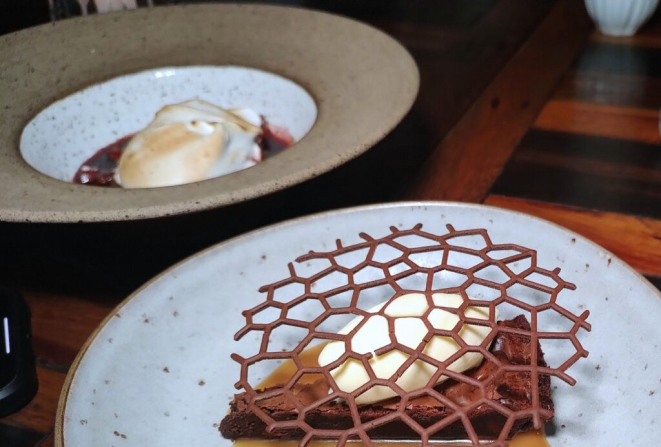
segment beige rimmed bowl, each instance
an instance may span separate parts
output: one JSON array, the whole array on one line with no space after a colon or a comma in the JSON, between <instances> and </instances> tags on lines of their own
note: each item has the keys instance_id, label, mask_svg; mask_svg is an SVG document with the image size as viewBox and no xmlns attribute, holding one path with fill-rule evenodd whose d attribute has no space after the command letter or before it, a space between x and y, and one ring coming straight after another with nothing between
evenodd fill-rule
<instances>
[{"instance_id":1,"label":"beige rimmed bowl","mask_svg":"<svg viewBox=\"0 0 661 447\"><path fill-rule=\"evenodd\" d=\"M0 107L0 220L16 222L95 222L144 219L187 213L230 205L286 188L326 172L366 151L396 126L410 108L418 91L419 75L415 62L400 44L382 32L356 21L321 12L276 6L223 4L163 7L77 18L14 33L0 38L3 55L0 63ZM249 67L277 74L303 87L317 103L317 118L311 130L292 148L250 169L198 183L164 188L129 190L78 185L46 176L33 168L20 156L19 143L23 129L38 113L54 102L87 87L120 76L156 68L200 65Z\"/></svg>"}]
</instances>

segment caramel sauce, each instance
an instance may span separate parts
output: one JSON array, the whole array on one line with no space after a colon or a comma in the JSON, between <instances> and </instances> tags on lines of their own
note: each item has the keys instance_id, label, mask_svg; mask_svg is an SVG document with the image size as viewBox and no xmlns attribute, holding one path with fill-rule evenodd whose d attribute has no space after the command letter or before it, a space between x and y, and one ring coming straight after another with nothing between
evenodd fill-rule
<instances>
[{"instance_id":1,"label":"caramel sauce","mask_svg":"<svg viewBox=\"0 0 661 447\"><path fill-rule=\"evenodd\" d=\"M258 385L258 389L282 384L289 380L296 371L296 367L293 361L286 360ZM508 442L509 447L550 447L545 437L543 429L517 434L513 439ZM234 447L297 447L299 442L294 440L280 441L273 441L253 439L246 439L235 441ZM319 354L327 343L323 343L303 351L299 357L305 366L318 366L317 359ZM377 447L402 447L402 445L412 446L416 443L408 442L374 442ZM307 444L310 447L328 447L334 444L329 441L318 441ZM315 375L304 375L298 383L311 383L319 378ZM359 442L352 442L348 444L352 447L361 447L364 445ZM445 446L449 445L440 443L438 445Z\"/></svg>"},{"instance_id":2,"label":"caramel sauce","mask_svg":"<svg viewBox=\"0 0 661 447\"><path fill-rule=\"evenodd\" d=\"M261 389L286 383L296 372L297 368L292 360L286 360L258 385L256 389ZM307 349L302 352L299 357L304 366L318 366L318 356L327 343L321 343L319 344ZM304 384L311 383L319 378L317 375L307 374L302 376L298 383Z\"/></svg>"},{"instance_id":3,"label":"caramel sauce","mask_svg":"<svg viewBox=\"0 0 661 447\"><path fill-rule=\"evenodd\" d=\"M508 442L509 447L550 447L550 445L546 439L545 434L543 429L538 430L531 430L527 432L516 435L513 439Z\"/></svg>"}]
</instances>

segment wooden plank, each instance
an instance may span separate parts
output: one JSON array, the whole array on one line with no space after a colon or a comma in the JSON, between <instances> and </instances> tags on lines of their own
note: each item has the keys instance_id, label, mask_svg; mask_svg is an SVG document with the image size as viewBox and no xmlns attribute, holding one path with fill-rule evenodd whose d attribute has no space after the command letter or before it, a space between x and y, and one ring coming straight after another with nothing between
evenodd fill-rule
<instances>
[{"instance_id":1,"label":"wooden plank","mask_svg":"<svg viewBox=\"0 0 661 447\"><path fill-rule=\"evenodd\" d=\"M610 44L614 44L632 46L638 46L654 48L661 48L661 37L656 34L643 33L632 36L625 36L621 37L615 36L609 36L596 32L591 37L592 41Z\"/></svg>"},{"instance_id":2,"label":"wooden plank","mask_svg":"<svg viewBox=\"0 0 661 447\"><path fill-rule=\"evenodd\" d=\"M554 94L554 99L569 100L607 104L615 106L625 106L648 109L658 112L661 105L661 78L648 77L637 75L619 74L585 71L570 71L563 79Z\"/></svg>"},{"instance_id":3,"label":"wooden plank","mask_svg":"<svg viewBox=\"0 0 661 447\"><path fill-rule=\"evenodd\" d=\"M642 273L653 275L661 275L661 220L651 219L606 212L593 211L552 204L519 199L495 195L490 195L485 202L486 204L523 212L543 218L556 223L584 236L607 249Z\"/></svg>"},{"instance_id":4,"label":"wooden plank","mask_svg":"<svg viewBox=\"0 0 661 447\"><path fill-rule=\"evenodd\" d=\"M73 361L79 350L92 332L122 298L111 299L86 298L32 291L23 291L24 296L32 311L33 343L36 355L40 362L50 364L54 367L66 370Z\"/></svg>"},{"instance_id":5,"label":"wooden plank","mask_svg":"<svg viewBox=\"0 0 661 447\"><path fill-rule=\"evenodd\" d=\"M651 77L661 77L661 48L640 47L616 44L610 44L598 42L590 42L585 49L574 65L573 69L579 71L592 71L604 73L636 75Z\"/></svg>"},{"instance_id":6,"label":"wooden plank","mask_svg":"<svg viewBox=\"0 0 661 447\"><path fill-rule=\"evenodd\" d=\"M563 80L555 94L556 98L605 103L609 104L648 108L658 110L661 100L659 96L661 80L661 13L658 13L653 19L638 35L630 37L620 37L604 36L597 32L590 37L590 42L575 63L572 71Z\"/></svg>"},{"instance_id":7,"label":"wooden plank","mask_svg":"<svg viewBox=\"0 0 661 447\"><path fill-rule=\"evenodd\" d=\"M405 43L419 67L421 77L420 92L411 112L385 139L360 157L297 188L293 188L270 197L279 220L305 213L390 200L400 196L417 176L426 159L505 65L548 13L555 1L522 2L518 0L499 0L487 13L473 24L448 39L434 37L428 28L416 38L409 27L378 25ZM254 218L263 221L269 214L261 210L269 207L268 200L252 207L260 213ZM318 194L320 190L327 193Z\"/></svg>"},{"instance_id":8,"label":"wooden plank","mask_svg":"<svg viewBox=\"0 0 661 447\"><path fill-rule=\"evenodd\" d=\"M661 151L658 145L582 135L562 133L533 129L527 135L495 184L491 192L495 194L551 202L597 210L633 214L661 219L661 169Z\"/></svg>"},{"instance_id":9,"label":"wooden plank","mask_svg":"<svg viewBox=\"0 0 661 447\"><path fill-rule=\"evenodd\" d=\"M62 372L59 372L40 367L37 369L39 382L39 390L37 395L31 403L19 412L3 419L3 423L32 430L43 433L48 433L52 432L55 420L57 405L66 374Z\"/></svg>"},{"instance_id":10,"label":"wooden plank","mask_svg":"<svg viewBox=\"0 0 661 447\"><path fill-rule=\"evenodd\" d=\"M473 102L489 84L549 11L553 1L522 2L518 0L499 0L478 20L452 40L439 36L433 46L430 45L431 41L424 35L414 38L397 27L384 27L383 29L402 39L412 53L420 69L421 81L420 93L413 110L424 122L426 130L431 133L434 146L428 148L428 152L435 147L468 109Z\"/></svg>"},{"instance_id":11,"label":"wooden plank","mask_svg":"<svg viewBox=\"0 0 661 447\"><path fill-rule=\"evenodd\" d=\"M440 199L474 201L481 201L485 196L519 141L530 126L552 92L554 87L583 45L592 29L592 25L581 3L570 0L560 0L537 29L429 157L422 171L404 195L411 199Z\"/></svg>"},{"instance_id":12,"label":"wooden plank","mask_svg":"<svg viewBox=\"0 0 661 447\"><path fill-rule=\"evenodd\" d=\"M661 135L659 131L659 111L629 107L620 107L567 100L552 100L547 103L535 122L535 127L541 129L623 139L656 144L661 143Z\"/></svg>"}]
</instances>

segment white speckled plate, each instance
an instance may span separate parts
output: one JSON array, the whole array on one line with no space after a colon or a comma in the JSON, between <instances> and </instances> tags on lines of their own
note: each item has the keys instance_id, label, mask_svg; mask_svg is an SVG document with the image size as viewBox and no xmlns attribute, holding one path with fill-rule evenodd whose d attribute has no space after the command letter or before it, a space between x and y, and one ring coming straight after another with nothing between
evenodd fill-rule
<instances>
[{"instance_id":1,"label":"white speckled plate","mask_svg":"<svg viewBox=\"0 0 661 447\"><path fill-rule=\"evenodd\" d=\"M253 306L264 298L257 290L261 285L288 277L287 263L310 250L332 249L337 237L347 245L359 241L358 233L364 231L376 237L388 234L390 225L408 229L421 222L430 233L445 234L448 222L458 229L486 228L495 243L514 243L538 249L538 265L547 269L562 268L561 276L579 287L565 296L562 304L577 315L589 308L592 333L580 332L579 337L591 354L568 370L579 382L574 388L554 379L555 429L548 437L552 446L583 447L587 445L628 446L657 445L661 413L661 347L661 301L659 292L627 265L597 245L569 231L535 217L484 206L447 203L400 203L343 210L303 218L259 230L207 249L161 274L128 298L108 318L86 344L69 373L60 401L56 431L57 447L122 446L229 446L214 427L226 412L238 374L237 365L229 359L230 353L254 348L252 336L244 344L232 342L232 335L244 324L240 311ZM560 347L545 347L547 360L563 354Z\"/></svg>"},{"instance_id":2,"label":"white speckled plate","mask_svg":"<svg viewBox=\"0 0 661 447\"><path fill-rule=\"evenodd\" d=\"M415 62L404 47L385 33L351 19L305 9L263 5L210 4L149 8L75 18L0 36L0 111L0 220L23 222L91 222L145 219L199 211L238 203L298 184L326 172L365 152L395 127L410 108L418 92L419 75ZM69 181L78 163L97 150L148 122L165 99L178 102L188 96L215 101L227 106L253 106L291 129L301 139L292 147L254 167L205 181L172 187L128 190L74 184ZM233 102L229 100L236 83L222 68L244 67L260 77L258 91L249 92L245 74ZM261 108L263 100L271 100L289 92L297 97ZM133 104L112 102L113 94ZM198 83L195 77L203 70L205 81ZM309 97L313 100L317 110L310 110ZM154 74L153 83L142 82ZM174 68L175 76L165 76ZM298 110L282 110L285 105Z\"/></svg>"}]
</instances>

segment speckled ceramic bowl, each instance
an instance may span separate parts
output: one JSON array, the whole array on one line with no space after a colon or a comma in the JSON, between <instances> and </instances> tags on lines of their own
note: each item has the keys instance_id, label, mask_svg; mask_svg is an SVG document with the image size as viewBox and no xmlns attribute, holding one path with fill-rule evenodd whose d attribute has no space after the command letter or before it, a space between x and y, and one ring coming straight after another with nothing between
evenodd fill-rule
<instances>
[{"instance_id":1,"label":"speckled ceramic bowl","mask_svg":"<svg viewBox=\"0 0 661 447\"><path fill-rule=\"evenodd\" d=\"M404 230L422 222L427 232L446 235L446 223L458 229L486 228L493 243L513 243L537 249L537 265L546 269L561 268L561 277L577 285L577 291L562 291L557 300L570 312L578 316L589 308L592 332L579 331L579 340L591 354L569 368L568 373L578 381L574 388L552 377L555 421L547 430L549 443L554 447L615 446L658 446L658 434L661 356L661 293L622 261L601 247L561 227L532 216L480 205L423 202L388 204L336 211L302 218L265 228L217 245L195 255L156 277L118 306L88 340L70 370L59 402L55 441L57 447L121 446L126 447L232 446L231 442L220 437L217 425L226 412L240 374L239 364L230 360L231 353L254 354L261 337L253 332L237 343L232 337L246 322L240 313L265 300L257 288L289 277L288 263L310 250L330 251L339 238L345 246L360 242L359 233L364 231L376 238L388 235L390 224ZM542 342L546 360L555 367L574 352L566 339L560 344ZM278 348L291 349L302 335L294 330L277 335ZM295 265L296 271L306 278L328 266L312 261ZM537 320L550 332L567 331L566 321L541 317ZM466 291L477 298L494 299L493 290L473 285ZM321 291L339 287L347 277L329 275ZM423 253L415 260L419 265L434 262L434 251ZM507 307L500 315L507 319L525 311ZM257 380L270 372L266 369L258 371Z\"/></svg>"},{"instance_id":2,"label":"speckled ceramic bowl","mask_svg":"<svg viewBox=\"0 0 661 447\"><path fill-rule=\"evenodd\" d=\"M391 130L408 111L417 93L419 77L414 61L401 45L385 34L358 22L328 14L300 9L258 5L232 5L225 4L164 7L84 17L42 26L0 37L3 56L0 60L0 108L3 114L0 129L0 220L39 222L82 222L132 220L187 213L236 203L282 189L323 173L364 152ZM65 150L66 140L56 149L34 146L26 163L19 150L23 130L39 114L55 102L91 86L122 76L149 70L189 66L247 67L275 74L298 85L312 97L317 108L314 125L294 147L250 169L198 183L172 187L137 190L91 187L67 182L75 164L84 159L82 153L72 157L49 154L49 150ZM114 134L105 124L100 132L88 129L101 144ZM51 161L65 158L71 161L56 167ZM140 102L142 107L152 99ZM63 118L55 114L51 120Z\"/></svg>"}]
</instances>

